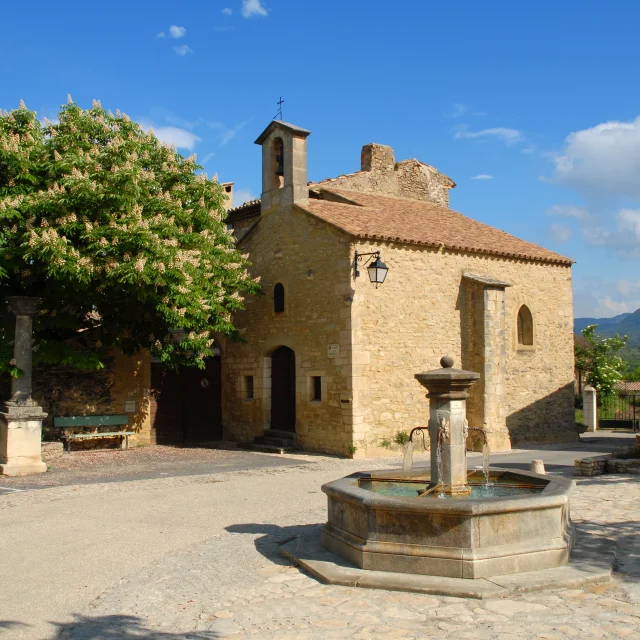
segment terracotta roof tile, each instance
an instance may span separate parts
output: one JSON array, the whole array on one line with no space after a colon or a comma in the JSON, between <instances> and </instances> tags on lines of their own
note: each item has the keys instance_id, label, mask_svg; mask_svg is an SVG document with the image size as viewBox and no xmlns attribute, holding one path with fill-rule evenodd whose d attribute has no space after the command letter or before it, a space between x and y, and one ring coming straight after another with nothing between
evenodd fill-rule
<instances>
[{"instance_id":1,"label":"terracotta roof tile","mask_svg":"<svg viewBox=\"0 0 640 640\"><path fill-rule=\"evenodd\" d=\"M619 381L616 386L619 390L624 393L640 393L640 381Z\"/></svg>"},{"instance_id":2,"label":"terracotta roof tile","mask_svg":"<svg viewBox=\"0 0 640 640\"><path fill-rule=\"evenodd\" d=\"M298 206L309 213L356 237L369 239L448 248L455 250L475 252L536 261L569 265L574 262L570 259L453 211L431 203L379 194L357 192L339 189L325 189L329 198L333 193L357 203L359 206L322 199L312 199L306 204Z\"/></svg>"},{"instance_id":3,"label":"terracotta roof tile","mask_svg":"<svg viewBox=\"0 0 640 640\"><path fill-rule=\"evenodd\" d=\"M261 199L255 199L246 202L233 208L229 209L227 212L228 214L238 212L255 206L261 204Z\"/></svg>"}]
</instances>

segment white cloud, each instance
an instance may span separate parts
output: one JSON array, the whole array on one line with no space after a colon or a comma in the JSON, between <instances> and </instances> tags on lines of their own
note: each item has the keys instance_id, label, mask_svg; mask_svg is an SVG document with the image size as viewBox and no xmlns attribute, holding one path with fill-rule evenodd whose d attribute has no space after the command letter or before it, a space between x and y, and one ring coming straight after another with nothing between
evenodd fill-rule
<instances>
[{"instance_id":1,"label":"white cloud","mask_svg":"<svg viewBox=\"0 0 640 640\"><path fill-rule=\"evenodd\" d=\"M631 302L623 300L615 300L610 296L606 296L597 299L600 304L600 306L606 313L613 312L614 315L634 311L637 307L630 305L636 305L640 303L640 301Z\"/></svg>"},{"instance_id":2,"label":"white cloud","mask_svg":"<svg viewBox=\"0 0 640 640\"><path fill-rule=\"evenodd\" d=\"M224 32L233 30L233 27L229 25L224 25L222 26L218 26L214 27L214 30L220 32Z\"/></svg>"},{"instance_id":3,"label":"white cloud","mask_svg":"<svg viewBox=\"0 0 640 640\"><path fill-rule=\"evenodd\" d=\"M170 36L173 38L178 39L183 38L186 33L186 28L182 26L172 25L171 25L169 29Z\"/></svg>"},{"instance_id":4,"label":"white cloud","mask_svg":"<svg viewBox=\"0 0 640 640\"><path fill-rule=\"evenodd\" d=\"M573 233L571 229L567 226L555 223L552 223L549 228L548 232L551 240L562 243L568 241L572 237Z\"/></svg>"},{"instance_id":5,"label":"white cloud","mask_svg":"<svg viewBox=\"0 0 640 640\"><path fill-rule=\"evenodd\" d=\"M166 36L165 32L159 32L156 36L157 38L162 39L166 37Z\"/></svg>"},{"instance_id":6,"label":"white cloud","mask_svg":"<svg viewBox=\"0 0 640 640\"><path fill-rule=\"evenodd\" d=\"M636 281L620 280L616 282L616 287L622 295L628 296L633 293L640 296L640 280Z\"/></svg>"},{"instance_id":7,"label":"white cloud","mask_svg":"<svg viewBox=\"0 0 640 640\"><path fill-rule=\"evenodd\" d=\"M224 8L222 11L223 14L227 16L228 16L232 15L233 11L231 8Z\"/></svg>"},{"instance_id":8,"label":"white cloud","mask_svg":"<svg viewBox=\"0 0 640 640\"><path fill-rule=\"evenodd\" d=\"M179 149L184 149L192 151L196 144L201 141L201 138L189 131L177 127L155 126L149 120L140 120L138 124L146 131L153 130L154 134L160 141L165 142L171 145L175 145Z\"/></svg>"},{"instance_id":9,"label":"white cloud","mask_svg":"<svg viewBox=\"0 0 640 640\"><path fill-rule=\"evenodd\" d=\"M520 131L513 129L501 127L484 129L477 131L470 131L465 127L461 127L456 130L454 135L455 139L481 139L494 138L502 141L509 146L525 140L524 136Z\"/></svg>"},{"instance_id":10,"label":"white cloud","mask_svg":"<svg viewBox=\"0 0 640 640\"><path fill-rule=\"evenodd\" d=\"M185 45L175 46L174 45L173 50L177 55L182 56L186 56L186 55L194 53L194 52L188 45L184 44Z\"/></svg>"},{"instance_id":11,"label":"white cloud","mask_svg":"<svg viewBox=\"0 0 640 640\"><path fill-rule=\"evenodd\" d=\"M495 178L491 175L487 174L479 174L470 178L473 180L478 180L483 181L488 180L492 180Z\"/></svg>"},{"instance_id":12,"label":"white cloud","mask_svg":"<svg viewBox=\"0 0 640 640\"><path fill-rule=\"evenodd\" d=\"M229 127L222 122L218 121L211 121L207 122L208 126L213 129L219 131L220 137L220 146L224 146L234 138L242 128L244 128L251 120L246 120L232 127Z\"/></svg>"},{"instance_id":13,"label":"white cloud","mask_svg":"<svg viewBox=\"0 0 640 640\"><path fill-rule=\"evenodd\" d=\"M454 103L452 109L451 117L454 118L460 117L469 111L469 106L464 104L458 103Z\"/></svg>"},{"instance_id":14,"label":"white cloud","mask_svg":"<svg viewBox=\"0 0 640 640\"><path fill-rule=\"evenodd\" d=\"M591 217L588 211L584 208L571 205L554 205L546 210L546 214L552 216L573 218L579 220L586 220Z\"/></svg>"},{"instance_id":15,"label":"white cloud","mask_svg":"<svg viewBox=\"0 0 640 640\"><path fill-rule=\"evenodd\" d=\"M243 0L242 5L242 14L244 18L263 17L267 16L268 12L262 5L261 0Z\"/></svg>"},{"instance_id":16,"label":"white cloud","mask_svg":"<svg viewBox=\"0 0 640 640\"><path fill-rule=\"evenodd\" d=\"M629 233L635 236L635 241L640 243L640 210L626 209L622 209L617 216L620 229L623 232Z\"/></svg>"},{"instance_id":17,"label":"white cloud","mask_svg":"<svg viewBox=\"0 0 640 640\"><path fill-rule=\"evenodd\" d=\"M244 203L254 200L257 198L249 189L238 189L234 191L233 198L234 201L233 204L234 207L239 206Z\"/></svg>"},{"instance_id":18,"label":"white cloud","mask_svg":"<svg viewBox=\"0 0 640 640\"><path fill-rule=\"evenodd\" d=\"M636 199L640 197L640 117L630 122L611 121L569 134L566 138L564 150L553 158L555 166L553 179L556 183L573 188L589 197L598 199L627 197Z\"/></svg>"},{"instance_id":19,"label":"white cloud","mask_svg":"<svg viewBox=\"0 0 640 640\"><path fill-rule=\"evenodd\" d=\"M211 152L207 154L206 154L202 160L201 159L200 164L204 164L203 165L207 163L215 156L215 152Z\"/></svg>"},{"instance_id":20,"label":"white cloud","mask_svg":"<svg viewBox=\"0 0 640 640\"><path fill-rule=\"evenodd\" d=\"M611 248L621 256L627 258L640 258L640 209L622 209L613 217L614 225L613 229L602 226L585 226L583 232L587 244Z\"/></svg>"},{"instance_id":21,"label":"white cloud","mask_svg":"<svg viewBox=\"0 0 640 640\"><path fill-rule=\"evenodd\" d=\"M220 145L223 146L233 139L241 129L245 126L246 122L244 122L239 124L234 127L223 132L221 141Z\"/></svg>"},{"instance_id":22,"label":"white cloud","mask_svg":"<svg viewBox=\"0 0 640 640\"><path fill-rule=\"evenodd\" d=\"M634 311L640 307L640 281L619 280L615 281L604 281L597 278L590 278L576 285L574 293L574 305L576 317L588 317L603 318Z\"/></svg>"}]
</instances>

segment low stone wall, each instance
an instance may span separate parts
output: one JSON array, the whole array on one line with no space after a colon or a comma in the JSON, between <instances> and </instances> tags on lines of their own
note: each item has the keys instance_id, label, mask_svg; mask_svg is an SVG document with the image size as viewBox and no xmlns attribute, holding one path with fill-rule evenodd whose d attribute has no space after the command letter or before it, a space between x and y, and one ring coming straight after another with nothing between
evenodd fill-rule
<instances>
[{"instance_id":1,"label":"low stone wall","mask_svg":"<svg viewBox=\"0 0 640 640\"><path fill-rule=\"evenodd\" d=\"M41 456L43 462L48 462L55 459L59 458L64 455L64 447L62 442L57 442L42 442L41 449Z\"/></svg>"},{"instance_id":2,"label":"low stone wall","mask_svg":"<svg viewBox=\"0 0 640 640\"><path fill-rule=\"evenodd\" d=\"M619 473L640 474L640 459L636 458L618 458L619 455L625 456L639 451L635 446L621 448L619 452L575 460L575 465L574 474L580 476L586 476L588 477L602 475L608 473Z\"/></svg>"},{"instance_id":3,"label":"low stone wall","mask_svg":"<svg viewBox=\"0 0 640 640\"><path fill-rule=\"evenodd\" d=\"M575 460L575 469L574 471L575 475L584 476L596 476L604 474L607 472L606 466L607 460L611 459L613 454L608 454L600 456Z\"/></svg>"},{"instance_id":4,"label":"low stone wall","mask_svg":"<svg viewBox=\"0 0 640 640\"><path fill-rule=\"evenodd\" d=\"M640 474L640 459L614 459L616 458L606 461L606 473L619 473Z\"/></svg>"}]
</instances>

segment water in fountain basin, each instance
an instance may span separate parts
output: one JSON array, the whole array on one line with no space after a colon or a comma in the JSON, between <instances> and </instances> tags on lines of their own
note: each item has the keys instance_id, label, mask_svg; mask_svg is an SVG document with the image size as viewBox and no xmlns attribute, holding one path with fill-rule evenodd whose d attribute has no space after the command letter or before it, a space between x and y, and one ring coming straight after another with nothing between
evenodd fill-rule
<instances>
[{"instance_id":1,"label":"water in fountain basin","mask_svg":"<svg viewBox=\"0 0 640 640\"><path fill-rule=\"evenodd\" d=\"M486 442L483 446L482 454L483 458L483 465L482 465L484 476L485 481L485 485L489 485L489 472L490 452L489 447Z\"/></svg>"},{"instance_id":2,"label":"water in fountain basin","mask_svg":"<svg viewBox=\"0 0 640 640\"><path fill-rule=\"evenodd\" d=\"M453 496L442 493L437 494L433 493L420 498L421 500L444 499L462 500L525 496L539 493L545 488L541 486L527 486L517 487L509 485L502 486L494 481L489 484L471 485L471 493L467 496ZM416 498L426 490L428 481L404 482L370 479L362 479L359 484L360 488L384 495L395 497L407 497Z\"/></svg>"},{"instance_id":3,"label":"water in fountain basin","mask_svg":"<svg viewBox=\"0 0 640 640\"><path fill-rule=\"evenodd\" d=\"M404 450L403 471L411 475L413 467L413 445L412 440L406 443Z\"/></svg>"}]
</instances>

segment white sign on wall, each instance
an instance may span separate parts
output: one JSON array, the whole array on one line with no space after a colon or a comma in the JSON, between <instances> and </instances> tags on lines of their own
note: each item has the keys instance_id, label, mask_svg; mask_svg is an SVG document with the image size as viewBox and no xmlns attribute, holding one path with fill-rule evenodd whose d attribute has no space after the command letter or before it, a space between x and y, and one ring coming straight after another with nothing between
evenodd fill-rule
<instances>
[{"instance_id":1,"label":"white sign on wall","mask_svg":"<svg viewBox=\"0 0 640 640\"><path fill-rule=\"evenodd\" d=\"M125 401L125 412L128 413L135 413L136 411L136 404L135 400L129 400Z\"/></svg>"},{"instance_id":2,"label":"white sign on wall","mask_svg":"<svg viewBox=\"0 0 640 640\"><path fill-rule=\"evenodd\" d=\"M339 344L329 344L328 347L328 357L330 358L339 357Z\"/></svg>"}]
</instances>

